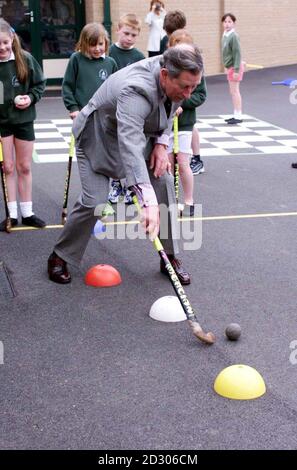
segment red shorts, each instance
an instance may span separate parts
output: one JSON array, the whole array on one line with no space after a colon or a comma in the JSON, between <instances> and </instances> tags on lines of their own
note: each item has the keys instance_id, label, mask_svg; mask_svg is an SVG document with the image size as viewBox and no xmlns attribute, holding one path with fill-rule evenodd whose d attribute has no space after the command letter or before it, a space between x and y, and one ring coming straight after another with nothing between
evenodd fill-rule
<instances>
[{"instance_id":1,"label":"red shorts","mask_svg":"<svg viewBox=\"0 0 297 470\"><path fill-rule=\"evenodd\" d=\"M231 68L227 69L227 77L228 81L242 81L243 77L244 70L244 66L243 62L240 64L239 75L238 79L234 80L234 67L229 67Z\"/></svg>"}]
</instances>

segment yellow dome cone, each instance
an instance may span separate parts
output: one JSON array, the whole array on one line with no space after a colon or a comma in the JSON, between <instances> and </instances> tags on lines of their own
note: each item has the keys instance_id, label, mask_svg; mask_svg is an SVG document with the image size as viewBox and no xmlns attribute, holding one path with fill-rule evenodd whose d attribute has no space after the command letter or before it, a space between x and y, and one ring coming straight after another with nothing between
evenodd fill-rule
<instances>
[{"instance_id":1,"label":"yellow dome cone","mask_svg":"<svg viewBox=\"0 0 297 470\"><path fill-rule=\"evenodd\" d=\"M227 398L239 400L246 400L258 398L266 392L266 387L262 376L253 368L249 366L240 364L235 364L237 365L230 366L222 370L217 377L214 384L214 390L220 395Z\"/></svg>"}]
</instances>

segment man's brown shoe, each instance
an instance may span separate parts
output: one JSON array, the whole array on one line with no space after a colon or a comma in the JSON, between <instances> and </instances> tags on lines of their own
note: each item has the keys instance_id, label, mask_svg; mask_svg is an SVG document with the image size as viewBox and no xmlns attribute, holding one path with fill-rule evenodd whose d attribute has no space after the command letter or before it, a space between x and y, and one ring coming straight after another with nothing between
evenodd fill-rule
<instances>
[{"instance_id":1,"label":"man's brown shoe","mask_svg":"<svg viewBox=\"0 0 297 470\"><path fill-rule=\"evenodd\" d=\"M71 276L67 269L67 263L62 259L54 252L50 255L50 256L48 260L48 271L49 279L54 282L61 284L66 284L71 282Z\"/></svg>"},{"instance_id":2,"label":"man's brown shoe","mask_svg":"<svg viewBox=\"0 0 297 470\"><path fill-rule=\"evenodd\" d=\"M168 255L168 257L176 273L179 280L182 285L189 285L191 282L189 273L185 271L180 260L176 259L173 255ZM165 264L163 260L161 260L160 265L160 271L164 274L169 275L165 267Z\"/></svg>"}]
</instances>

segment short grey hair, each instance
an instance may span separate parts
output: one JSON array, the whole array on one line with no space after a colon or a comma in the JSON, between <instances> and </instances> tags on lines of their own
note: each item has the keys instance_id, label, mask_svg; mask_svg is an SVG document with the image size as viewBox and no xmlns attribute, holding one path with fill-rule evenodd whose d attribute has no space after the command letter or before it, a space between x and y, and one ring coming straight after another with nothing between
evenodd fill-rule
<instances>
[{"instance_id":1,"label":"short grey hair","mask_svg":"<svg viewBox=\"0 0 297 470\"><path fill-rule=\"evenodd\" d=\"M170 77L175 78L179 76L183 71L188 71L191 73L196 75L203 72L203 60L199 48L195 45L184 44L180 44L173 47L168 48L160 59L160 63L161 67L167 69Z\"/></svg>"}]
</instances>

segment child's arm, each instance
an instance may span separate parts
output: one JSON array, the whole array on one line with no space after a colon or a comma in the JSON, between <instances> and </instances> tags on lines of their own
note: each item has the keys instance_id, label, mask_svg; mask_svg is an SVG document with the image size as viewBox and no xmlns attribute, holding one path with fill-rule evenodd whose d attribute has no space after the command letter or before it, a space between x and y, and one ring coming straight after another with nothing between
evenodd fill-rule
<instances>
[{"instance_id":1,"label":"child's arm","mask_svg":"<svg viewBox=\"0 0 297 470\"><path fill-rule=\"evenodd\" d=\"M42 70L40 66L36 60L33 56L28 56L28 62L30 78L29 87L27 94L31 100L30 104L34 104L40 100L43 94L45 89L46 81Z\"/></svg>"},{"instance_id":2,"label":"child's arm","mask_svg":"<svg viewBox=\"0 0 297 470\"><path fill-rule=\"evenodd\" d=\"M154 15L153 11L151 11L146 15L145 22L145 23L149 25L149 27L152 23L153 19L153 15Z\"/></svg>"},{"instance_id":3,"label":"child's arm","mask_svg":"<svg viewBox=\"0 0 297 470\"><path fill-rule=\"evenodd\" d=\"M117 64L114 58L110 57L109 58L113 61L112 66L112 72L111 72L112 74L118 71L119 69Z\"/></svg>"},{"instance_id":4,"label":"child's arm","mask_svg":"<svg viewBox=\"0 0 297 470\"><path fill-rule=\"evenodd\" d=\"M79 106L77 101L75 97L76 79L77 74L78 70L78 64L75 55L72 55L68 63L64 77L62 85L62 96L65 107L69 110L70 116L74 113L79 112Z\"/></svg>"},{"instance_id":5,"label":"child's arm","mask_svg":"<svg viewBox=\"0 0 297 470\"><path fill-rule=\"evenodd\" d=\"M241 60L241 52L239 40L238 36L235 34L233 34L231 45L232 49L233 58L233 62L234 72L238 74L239 70L240 70Z\"/></svg>"},{"instance_id":6,"label":"child's arm","mask_svg":"<svg viewBox=\"0 0 297 470\"><path fill-rule=\"evenodd\" d=\"M193 109L197 107L202 105L205 101L207 96L207 92L205 79L203 76L201 82L192 93L190 98L183 101L182 104L182 108L185 109Z\"/></svg>"}]
</instances>

